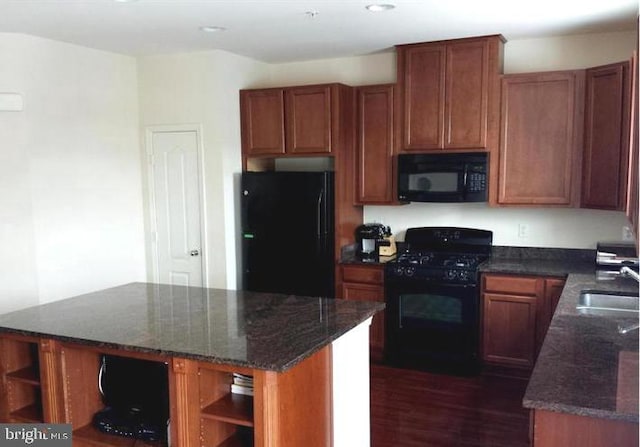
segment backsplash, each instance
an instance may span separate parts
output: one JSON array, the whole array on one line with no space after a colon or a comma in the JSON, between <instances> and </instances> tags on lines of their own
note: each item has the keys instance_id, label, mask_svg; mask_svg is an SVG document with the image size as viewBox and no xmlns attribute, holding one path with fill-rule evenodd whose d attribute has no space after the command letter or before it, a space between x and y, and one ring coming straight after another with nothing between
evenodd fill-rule
<instances>
[{"instance_id":1,"label":"backsplash","mask_svg":"<svg viewBox=\"0 0 640 447\"><path fill-rule=\"evenodd\" d=\"M364 222L379 222L389 226L398 240L403 241L406 228L426 226L453 226L493 230L493 245L528 247L546 247L588 249L595 249L597 241L617 241L622 239L622 228L628 224L624 213L620 212L578 209L524 208L493 208L484 203L445 203L413 203L402 206L364 206Z\"/></svg>"}]
</instances>

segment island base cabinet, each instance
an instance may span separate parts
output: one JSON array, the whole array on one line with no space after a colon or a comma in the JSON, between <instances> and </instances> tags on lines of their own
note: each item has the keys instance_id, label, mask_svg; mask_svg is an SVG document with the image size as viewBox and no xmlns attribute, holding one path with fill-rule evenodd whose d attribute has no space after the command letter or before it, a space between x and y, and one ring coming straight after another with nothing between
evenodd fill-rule
<instances>
[{"instance_id":1,"label":"island base cabinet","mask_svg":"<svg viewBox=\"0 0 640 447\"><path fill-rule=\"evenodd\" d=\"M105 407L97 381L104 354L166 363L169 392L169 438L171 447L274 447L300 445L307 447L324 447L332 445L332 352L330 344L282 373L167 356L87 346L44 339L1 336L0 341L0 423L65 423L73 425L73 447L158 447L167 445L165 441L149 442L103 433L93 426L93 416ZM231 392L235 373L253 377L253 396Z\"/></svg>"},{"instance_id":2,"label":"island base cabinet","mask_svg":"<svg viewBox=\"0 0 640 447\"><path fill-rule=\"evenodd\" d=\"M592 447L635 447L639 446L638 424L636 423L565 414L541 410L534 410L533 421L534 425L533 434L533 447L565 447L569 446Z\"/></svg>"}]
</instances>

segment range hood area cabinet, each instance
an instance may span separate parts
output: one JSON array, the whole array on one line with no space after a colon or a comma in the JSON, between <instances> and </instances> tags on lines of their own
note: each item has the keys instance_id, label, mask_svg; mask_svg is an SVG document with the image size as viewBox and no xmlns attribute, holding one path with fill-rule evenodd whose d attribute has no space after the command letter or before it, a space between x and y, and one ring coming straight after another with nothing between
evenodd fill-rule
<instances>
[{"instance_id":1,"label":"range hood area cabinet","mask_svg":"<svg viewBox=\"0 0 640 447\"><path fill-rule=\"evenodd\" d=\"M491 202L500 206L510 205L579 206L580 168L583 126L584 70L563 71L504 75L502 81L501 131L499 157L492 157L491 172L498 172L497 187L489 188L494 192Z\"/></svg>"},{"instance_id":2,"label":"range hood area cabinet","mask_svg":"<svg viewBox=\"0 0 640 447\"><path fill-rule=\"evenodd\" d=\"M585 134L581 207L609 210L624 210L626 206L627 184L627 175L629 167L629 142L630 96L629 65L628 61L586 69L585 116Z\"/></svg>"},{"instance_id":3,"label":"range hood area cabinet","mask_svg":"<svg viewBox=\"0 0 640 447\"><path fill-rule=\"evenodd\" d=\"M343 114L339 108L352 101L353 92L350 87L339 84L324 84L293 87L241 90L240 95L242 146L243 157L320 156L333 155L341 143L341 127L340 118Z\"/></svg>"},{"instance_id":4,"label":"range hood area cabinet","mask_svg":"<svg viewBox=\"0 0 640 447\"><path fill-rule=\"evenodd\" d=\"M399 121L399 150L403 152L439 150L497 150L499 127L500 76L502 68L504 38L499 35L492 36L396 46L398 95L397 110Z\"/></svg>"}]
</instances>

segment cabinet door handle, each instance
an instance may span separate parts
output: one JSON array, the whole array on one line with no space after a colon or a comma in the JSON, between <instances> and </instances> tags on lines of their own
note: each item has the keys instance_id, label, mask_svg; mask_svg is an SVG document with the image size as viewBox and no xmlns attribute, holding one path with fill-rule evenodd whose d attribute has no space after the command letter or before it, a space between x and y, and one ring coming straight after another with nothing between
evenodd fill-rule
<instances>
[{"instance_id":1,"label":"cabinet door handle","mask_svg":"<svg viewBox=\"0 0 640 447\"><path fill-rule=\"evenodd\" d=\"M199 250L195 249L193 250L191 250L189 254L191 255L189 256L196 257L194 256L199 256Z\"/></svg>"}]
</instances>

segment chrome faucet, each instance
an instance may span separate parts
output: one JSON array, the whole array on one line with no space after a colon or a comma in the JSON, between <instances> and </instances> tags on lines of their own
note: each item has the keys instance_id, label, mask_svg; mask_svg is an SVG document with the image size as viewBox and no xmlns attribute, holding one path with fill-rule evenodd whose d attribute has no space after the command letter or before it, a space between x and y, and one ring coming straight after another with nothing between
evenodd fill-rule
<instances>
[{"instance_id":1,"label":"chrome faucet","mask_svg":"<svg viewBox=\"0 0 640 447\"><path fill-rule=\"evenodd\" d=\"M627 266L623 266L619 272L621 276L626 277L630 277L640 283L640 275L634 270ZM637 322L627 326L618 326L618 333L623 334L629 333L629 332L637 330L640 328L640 322Z\"/></svg>"},{"instance_id":2,"label":"chrome faucet","mask_svg":"<svg viewBox=\"0 0 640 447\"><path fill-rule=\"evenodd\" d=\"M621 334L626 334L632 331L640 329L640 322L636 322L627 326L618 325L618 333Z\"/></svg>"},{"instance_id":3,"label":"chrome faucet","mask_svg":"<svg viewBox=\"0 0 640 447\"><path fill-rule=\"evenodd\" d=\"M626 277L630 277L637 281L639 284L640 282L640 275L634 270L627 266L623 266L619 271L621 276Z\"/></svg>"}]
</instances>

